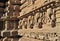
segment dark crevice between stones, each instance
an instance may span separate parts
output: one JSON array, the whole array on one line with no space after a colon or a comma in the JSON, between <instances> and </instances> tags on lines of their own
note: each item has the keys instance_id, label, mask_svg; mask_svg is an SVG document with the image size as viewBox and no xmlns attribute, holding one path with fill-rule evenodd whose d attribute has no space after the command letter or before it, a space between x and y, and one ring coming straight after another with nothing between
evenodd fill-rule
<instances>
[{"instance_id":1,"label":"dark crevice between stones","mask_svg":"<svg viewBox=\"0 0 60 41\"><path fill-rule=\"evenodd\" d=\"M5 37L0 36L0 39L5 38Z\"/></svg>"},{"instance_id":2,"label":"dark crevice between stones","mask_svg":"<svg viewBox=\"0 0 60 41\"><path fill-rule=\"evenodd\" d=\"M22 36L17 35L15 36L8 36L7 38L19 38L17 39L24 37ZM0 39L6 38L4 37L0 36Z\"/></svg>"},{"instance_id":3,"label":"dark crevice between stones","mask_svg":"<svg viewBox=\"0 0 60 41\"><path fill-rule=\"evenodd\" d=\"M5 29L3 26L3 21L0 21L0 31ZM1 14L1 13L0 12L0 14ZM0 17L1 17L1 16L0 15Z\"/></svg>"},{"instance_id":4,"label":"dark crevice between stones","mask_svg":"<svg viewBox=\"0 0 60 41\"><path fill-rule=\"evenodd\" d=\"M15 36L11 36L7 38L22 38L24 36L17 35Z\"/></svg>"},{"instance_id":5,"label":"dark crevice between stones","mask_svg":"<svg viewBox=\"0 0 60 41\"><path fill-rule=\"evenodd\" d=\"M9 0L0 0L0 2L3 2L4 3L8 1Z\"/></svg>"}]
</instances>

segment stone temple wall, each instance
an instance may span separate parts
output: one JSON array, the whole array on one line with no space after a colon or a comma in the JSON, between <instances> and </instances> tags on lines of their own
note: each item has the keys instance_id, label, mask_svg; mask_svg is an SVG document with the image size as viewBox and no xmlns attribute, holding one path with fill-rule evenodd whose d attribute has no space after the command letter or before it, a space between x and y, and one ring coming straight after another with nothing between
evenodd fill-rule
<instances>
[{"instance_id":1,"label":"stone temple wall","mask_svg":"<svg viewBox=\"0 0 60 41\"><path fill-rule=\"evenodd\" d=\"M60 0L1 0L0 3L0 10L1 8L0 13L0 41L60 41Z\"/></svg>"}]
</instances>

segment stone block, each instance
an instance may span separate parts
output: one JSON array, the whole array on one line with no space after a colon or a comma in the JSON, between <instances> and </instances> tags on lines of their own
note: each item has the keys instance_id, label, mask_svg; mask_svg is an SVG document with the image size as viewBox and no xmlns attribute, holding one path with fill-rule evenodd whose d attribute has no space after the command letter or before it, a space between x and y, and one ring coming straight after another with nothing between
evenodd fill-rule
<instances>
[{"instance_id":1,"label":"stone block","mask_svg":"<svg viewBox=\"0 0 60 41\"><path fill-rule=\"evenodd\" d=\"M16 4L20 5L21 4L20 0L10 0L11 5L12 4Z\"/></svg>"},{"instance_id":2,"label":"stone block","mask_svg":"<svg viewBox=\"0 0 60 41\"><path fill-rule=\"evenodd\" d=\"M12 36L18 36L18 31L12 31Z\"/></svg>"},{"instance_id":3,"label":"stone block","mask_svg":"<svg viewBox=\"0 0 60 41\"><path fill-rule=\"evenodd\" d=\"M3 37L7 37L11 36L10 32L3 32Z\"/></svg>"}]
</instances>

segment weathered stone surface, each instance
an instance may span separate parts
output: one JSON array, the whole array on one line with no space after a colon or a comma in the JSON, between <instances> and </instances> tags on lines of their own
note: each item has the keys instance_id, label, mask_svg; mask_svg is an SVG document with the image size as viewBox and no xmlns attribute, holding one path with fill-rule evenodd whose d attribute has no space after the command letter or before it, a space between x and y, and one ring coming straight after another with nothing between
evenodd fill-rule
<instances>
[{"instance_id":1,"label":"weathered stone surface","mask_svg":"<svg viewBox=\"0 0 60 41\"><path fill-rule=\"evenodd\" d=\"M9 0L4 3L6 4L4 4L0 2L1 5L0 6L6 5L5 6L3 9L1 6L0 11L5 13L1 15L4 15L2 17L4 18L1 18L1 19L3 23L0 23L1 26L0 27L2 30L0 30L1 34L1 35L3 38L2 37L3 40L2 41L60 41L60 7L56 7L56 5L60 4L59 2L60 2L59 0ZM22 5L20 4L23 3ZM56 2L58 3L55 3ZM23 37L20 37L21 36ZM0 40L1 41L1 39Z\"/></svg>"}]
</instances>

